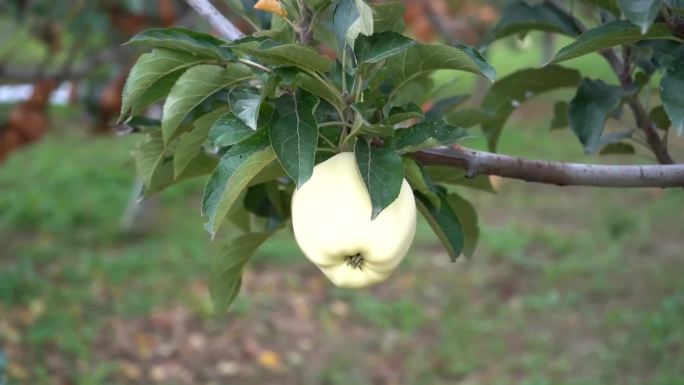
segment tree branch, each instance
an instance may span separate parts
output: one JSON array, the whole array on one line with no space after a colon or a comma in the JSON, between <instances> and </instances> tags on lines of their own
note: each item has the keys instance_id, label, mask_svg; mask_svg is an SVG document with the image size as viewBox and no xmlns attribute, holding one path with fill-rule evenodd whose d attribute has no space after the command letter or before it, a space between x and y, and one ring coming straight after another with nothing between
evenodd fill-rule
<instances>
[{"instance_id":1,"label":"tree branch","mask_svg":"<svg viewBox=\"0 0 684 385\"><path fill-rule=\"evenodd\" d=\"M621 165L601 165L581 164L533 160L474 150L458 146L451 148L437 148L418 152L410 155L425 165L449 166L465 170L468 177L474 177L478 175L497 175L502 177L547 184L553 184L561 186L571 185L601 187L684 187L684 164L672 165L647 165L643 166Z\"/></svg>"},{"instance_id":2,"label":"tree branch","mask_svg":"<svg viewBox=\"0 0 684 385\"><path fill-rule=\"evenodd\" d=\"M503 177L547 184L592 186L597 187L684 187L684 164L676 165L626 166L580 164L532 160L485 152L455 146L451 148L436 148L411 154L412 157L426 165L450 166L465 170L470 178L479 175L498 175ZM237 30L233 24L224 17L206 0L185 0L205 19L226 38L234 39L233 31Z\"/></svg>"},{"instance_id":3,"label":"tree branch","mask_svg":"<svg viewBox=\"0 0 684 385\"><path fill-rule=\"evenodd\" d=\"M228 40L237 40L245 35L232 23L227 19L207 0L185 0L188 5L189 5L218 32L220 36Z\"/></svg>"}]
</instances>

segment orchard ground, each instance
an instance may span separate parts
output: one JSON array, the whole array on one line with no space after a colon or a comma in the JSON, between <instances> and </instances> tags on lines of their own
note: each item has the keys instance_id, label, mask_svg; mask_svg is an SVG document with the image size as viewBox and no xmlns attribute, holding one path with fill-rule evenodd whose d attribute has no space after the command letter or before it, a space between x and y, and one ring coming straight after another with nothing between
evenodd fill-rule
<instances>
[{"instance_id":1,"label":"orchard ground","mask_svg":"<svg viewBox=\"0 0 684 385\"><path fill-rule=\"evenodd\" d=\"M206 287L209 262L219 246L210 244L199 214L202 181L177 186L161 194L146 215L142 234L124 234L118 224L129 196L134 173L129 151L138 137L86 137L73 128L79 122L67 109L57 108L54 134L0 165L0 369L5 361L10 384L358 384L684 384L684 250L683 192L679 190L632 190L553 187L504 180L497 195L460 188L479 210L482 233L475 259L452 264L422 221L413 248L399 270L387 282L366 291L336 290L300 253L290 233L283 232L263 246L249 265L241 296L226 315L213 314ZM585 157L578 142L568 130L549 131L552 105L560 93L525 104L508 123L499 148L503 153L555 160L595 162L647 162L645 157ZM528 63L511 63L504 51L492 59L501 76ZM587 66L599 77L610 79L597 56L569 64ZM672 155L684 160L682 140L675 140ZM467 145L482 147L483 138L474 138ZM466 88L468 80L453 86ZM539 61L532 54L524 60Z\"/></svg>"}]
</instances>

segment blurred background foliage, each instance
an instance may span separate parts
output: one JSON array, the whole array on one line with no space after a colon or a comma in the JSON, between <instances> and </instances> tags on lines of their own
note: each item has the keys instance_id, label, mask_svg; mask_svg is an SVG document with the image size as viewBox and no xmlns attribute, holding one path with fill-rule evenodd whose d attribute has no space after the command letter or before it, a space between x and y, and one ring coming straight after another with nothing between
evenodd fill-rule
<instances>
[{"instance_id":1,"label":"blurred background foliage","mask_svg":"<svg viewBox=\"0 0 684 385\"><path fill-rule=\"evenodd\" d=\"M140 29L177 24L206 31L206 27L181 0L53 1L5 0L0 7L0 86L33 84L25 99L0 104L0 194L0 384L418 384L684 384L684 298L681 191L563 188L495 180L497 195L462 189L480 212L481 241L474 261L452 264L423 222L414 246L398 272L387 282L368 291L335 290L301 254L287 231L268 241L248 267L241 296L227 315L214 314L206 291L208 265L215 248L202 228L199 207L201 180L176 186L141 206L130 203L135 180L130 151L136 138L114 136L123 79L139 52L121 44ZM512 116L498 146L503 153L557 160L596 162L597 157L587 157L569 130L549 130L554 102L572 91L560 91L522 105ZM477 46L506 1L407 1L405 18L411 34L421 41L455 38ZM540 64L566 42L535 32L522 39L512 37L495 43L487 53L500 78L515 70ZM471 75L437 74L434 81L450 89L477 96L486 87ZM596 53L567 63L588 76L614 82L615 76ZM251 9L250 0L214 2L246 32L252 27L232 12L236 4ZM487 145L480 135L467 143L476 149ZM449 23L435 23L435 11ZM671 152L681 154L684 149L674 144ZM607 157L606 162L622 162L620 157Z\"/></svg>"}]
</instances>

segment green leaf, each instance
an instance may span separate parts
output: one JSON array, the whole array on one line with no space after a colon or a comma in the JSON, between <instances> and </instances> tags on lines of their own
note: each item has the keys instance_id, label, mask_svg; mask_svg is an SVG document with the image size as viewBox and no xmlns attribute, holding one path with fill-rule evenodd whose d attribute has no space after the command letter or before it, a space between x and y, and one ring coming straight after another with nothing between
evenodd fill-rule
<instances>
[{"instance_id":1,"label":"green leaf","mask_svg":"<svg viewBox=\"0 0 684 385\"><path fill-rule=\"evenodd\" d=\"M223 59L234 59L235 57L229 48L222 47L226 42L211 35L182 28L158 28L144 31L136 35L127 42L127 44L145 44L157 48L164 48L183 52L204 58Z\"/></svg>"},{"instance_id":2,"label":"green leaf","mask_svg":"<svg viewBox=\"0 0 684 385\"><path fill-rule=\"evenodd\" d=\"M600 152L601 156L607 155L630 154L635 154L635 148L631 144L620 142L615 143L611 143L602 148Z\"/></svg>"},{"instance_id":3,"label":"green leaf","mask_svg":"<svg viewBox=\"0 0 684 385\"><path fill-rule=\"evenodd\" d=\"M452 262L456 261L463 251L464 247L464 236L462 227L458 217L453 210L444 194L440 193L439 196L441 203L439 208L432 204L429 199L419 192L415 192L417 207L426 220L445 248Z\"/></svg>"},{"instance_id":4,"label":"green leaf","mask_svg":"<svg viewBox=\"0 0 684 385\"><path fill-rule=\"evenodd\" d=\"M188 165L184 168L183 172L176 176L174 169L174 161L170 158L165 158L154 173L149 187L145 189L144 195L145 199L173 185L192 178L208 175L216 167L217 163L216 158L201 153L200 155L192 159Z\"/></svg>"},{"instance_id":5,"label":"green leaf","mask_svg":"<svg viewBox=\"0 0 684 385\"><path fill-rule=\"evenodd\" d=\"M658 15L659 12L662 5L662 0L618 0L619 6L628 20L634 24L640 27L642 35L646 33Z\"/></svg>"},{"instance_id":6,"label":"green leaf","mask_svg":"<svg viewBox=\"0 0 684 385\"><path fill-rule=\"evenodd\" d=\"M577 70L565 68L560 66L547 66L540 68L520 70L499 80L492 85L482 104L482 109L485 113L483 117L492 116L482 122L482 129L486 136L489 147L492 151L496 150L499 138L504 125L508 118L520 104L541 93L564 87L576 87L582 78Z\"/></svg>"},{"instance_id":7,"label":"green leaf","mask_svg":"<svg viewBox=\"0 0 684 385\"><path fill-rule=\"evenodd\" d=\"M374 28L373 9L362 0L340 0L334 11L333 22L333 27L339 48L349 47L354 49L355 41L360 34L367 35L373 34Z\"/></svg>"},{"instance_id":8,"label":"green leaf","mask_svg":"<svg viewBox=\"0 0 684 385\"><path fill-rule=\"evenodd\" d=\"M142 179L146 189L149 189L152 183L153 176L163 160L166 153L166 147L162 139L161 131L157 130L150 133L137 145L133 151L133 156L135 160L137 173L141 179Z\"/></svg>"},{"instance_id":9,"label":"green leaf","mask_svg":"<svg viewBox=\"0 0 684 385\"><path fill-rule=\"evenodd\" d=\"M617 0L581 0L588 5L592 6L596 6L611 13L612 15L620 17L620 10L617 4Z\"/></svg>"},{"instance_id":10,"label":"green leaf","mask_svg":"<svg viewBox=\"0 0 684 385\"><path fill-rule=\"evenodd\" d=\"M238 89L230 92L229 97L229 101L232 112L249 127L255 131L257 128L257 122L262 99L262 95L256 89Z\"/></svg>"},{"instance_id":11,"label":"green leaf","mask_svg":"<svg viewBox=\"0 0 684 385\"><path fill-rule=\"evenodd\" d=\"M569 124L569 104L564 101L560 101L554 104L554 114L551 123L551 130L566 128Z\"/></svg>"},{"instance_id":12,"label":"green leaf","mask_svg":"<svg viewBox=\"0 0 684 385\"><path fill-rule=\"evenodd\" d=\"M384 32L382 33L376 33L370 36L361 36L357 38L354 50L357 62L357 66L364 64L371 64L380 62L400 53L417 42L400 34L395 32Z\"/></svg>"},{"instance_id":13,"label":"green leaf","mask_svg":"<svg viewBox=\"0 0 684 385\"><path fill-rule=\"evenodd\" d=\"M501 38L515 34L520 35L524 35L531 31L542 31L553 32L575 37L578 33L571 16L570 16L553 4L548 2L532 5L524 1L510 1L505 7L499 21L486 38L486 44Z\"/></svg>"},{"instance_id":14,"label":"green leaf","mask_svg":"<svg viewBox=\"0 0 684 385\"><path fill-rule=\"evenodd\" d=\"M406 28L403 18L405 7L401 1L385 1L387 2L369 4L373 11L374 19L374 33L392 31L402 33Z\"/></svg>"},{"instance_id":15,"label":"green leaf","mask_svg":"<svg viewBox=\"0 0 684 385\"><path fill-rule=\"evenodd\" d=\"M655 125L658 128L666 131L670 127L671 123L670 119L665 110L663 105L658 105L652 109L649 113L649 118Z\"/></svg>"},{"instance_id":16,"label":"green leaf","mask_svg":"<svg viewBox=\"0 0 684 385\"><path fill-rule=\"evenodd\" d=\"M162 130L164 141L168 142L176 136L178 127L193 108L197 107L200 103L216 92L226 87L237 84L252 77L252 73L249 68L241 64L229 64L224 67L215 65L199 65L191 68L182 74L170 92L163 107Z\"/></svg>"},{"instance_id":17,"label":"green leaf","mask_svg":"<svg viewBox=\"0 0 684 385\"><path fill-rule=\"evenodd\" d=\"M149 53L143 54L132 68L125 84L122 94L122 98L121 117L126 116L131 109L133 109L133 114L137 114L150 104L158 100L156 96L152 98L149 97L151 89L157 89L154 95L159 95L160 88L166 91L161 97L165 96L170 90L175 81L182 73L185 68L198 64L201 60L191 54L158 48ZM164 78L174 78L173 82L164 81Z\"/></svg>"},{"instance_id":18,"label":"green leaf","mask_svg":"<svg viewBox=\"0 0 684 385\"><path fill-rule=\"evenodd\" d=\"M341 94L338 90L326 83L305 73L300 72L295 77L295 83L299 85L303 89L327 101L339 110L344 110L346 106Z\"/></svg>"},{"instance_id":19,"label":"green leaf","mask_svg":"<svg viewBox=\"0 0 684 385\"><path fill-rule=\"evenodd\" d=\"M470 136L463 128L450 125L443 121L425 121L407 128L395 130L393 146L394 150L400 153L408 153L445 145L450 145Z\"/></svg>"},{"instance_id":20,"label":"green leaf","mask_svg":"<svg viewBox=\"0 0 684 385\"><path fill-rule=\"evenodd\" d=\"M385 124L392 126L410 119L422 119L425 117L420 107L414 103L410 103L403 106L396 106L391 108L389 114L388 118L386 120Z\"/></svg>"},{"instance_id":21,"label":"green leaf","mask_svg":"<svg viewBox=\"0 0 684 385\"><path fill-rule=\"evenodd\" d=\"M232 112L226 112L218 118L210 129L208 136L209 141L213 146L220 147L225 147L237 144L238 143L254 134L255 131L248 126Z\"/></svg>"},{"instance_id":22,"label":"green leaf","mask_svg":"<svg viewBox=\"0 0 684 385\"><path fill-rule=\"evenodd\" d=\"M452 193L447 196L447 200L451 208L458 218L462 228L464 241L463 254L467 259L471 259L474 255L480 233L477 214L476 210L471 203L457 194Z\"/></svg>"},{"instance_id":23,"label":"green leaf","mask_svg":"<svg viewBox=\"0 0 684 385\"><path fill-rule=\"evenodd\" d=\"M299 188L312 176L318 139L318 129L314 114L316 108L320 100L309 92L301 91L295 94L284 94L276 100L276 106L278 113L278 119L269 128L269 135L272 146L280 163Z\"/></svg>"},{"instance_id":24,"label":"green leaf","mask_svg":"<svg viewBox=\"0 0 684 385\"><path fill-rule=\"evenodd\" d=\"M193 129L181 135L174 153L174 177L180 176L191 161L202 153L202 144L206 141L210 129L219 116L226 112L226 108L213 111L206 114L196 120L193 125Z\"/></svg>"},{"instance_id":25,"label":"green leaf","mask_svg":"<svg viewBox=\"0 0 684 385\"><path fill-rule=\"evenodd\" d=\"M431 203L434 207L439 208L441 201L438 195L434 183L425 169L421 164L412 159L404 156L402 159L405 167L405 176L414 191L417 191L424 195Z\"/></svg>"},{"instance_id":26,"label":"green leaf","mask_svg":"<svg viewBox=\"0 0 684 385\"><path fill-rule=\"evenodd\" d=\"M425 114L425 117L430 120L434 120L443 119L448 112L453 110L464 102L469 98L469 95L453 95L436 101Z\"/></svg>"},{"instance_id":27,"label":"green leaf","mask_svg":"<svg viewBox=\"0 0 684 385\"><path fill-rule=\"evenodd\" d=\"M217 167L211 175L205 188L202 204L202 215L208 217L205 227L210 234L214 236L225 216L240 194L253 178L272 161L276 158L271 147L266 129L261 129L251 136L233 147L224 154Z\"/></svg>"},{"instance_id":28,"label":"green leaf","mask_svg":"<svg viewBox=\"0 0 684 385\"><path fill-rule=\"evenodd\" d=\"M411 46L399 54L391 57L387 61L386 67L390 75L388 79L394 82L395 91L403 86L412 80L417 78L426 73L437 70L456 70L474 73L487 78L493 81L494 75L494 70L479 57L474 56L473 50L463 49L441 44L424 44L420 43Z\"/></svg>"},{"instance_id":29,"label":"green leaf","mask_svg":"<svg viewBox=\"0 0 684 385\"><path fill-rule=\"evenodd\" d=\"M308 46L296 43L273 45L274 41L265 41L260 47L255 48L250 45L240 46L236 47L236 49L243 51L268 63L278 66L294 66L309 71L315 71L323 73L328 71L332 63L328 58L320 54L315 50Z\"/></svg>"},{"instance_id":30,"label":"green leaf","mask_svg":"<svg viewBox=\"0 0 684 385\"><path fill-rule=\"evenodd\" d=\"M211 299L217 312L222 312L227 310L237 296L241 288L242 272L247 262L256 251L272 234L272 232L260 232L242 235L232 240L220 254L215 255L211 265L209 287Z\"/></svg>"},{"instance_id":31,"label":"green leaf","mask_svg":"<svg viewBox=\"0 0 684 385\"><path fill-rule=\"evenodd\" d=\"M658 39L669 39L678 40L671 32L665 23L655 23L646 34L642 34L640 28L625 20L619 20L604 24L598 27L588 30L581 35L572 43L562 48L554 57L549 64L557 63L616 46L634 43L638 41Z\"/></svg>"},{"instance_id":32,"label":"green leaf","mask_svg":"<svg viewBox=\"0 0 684 385\"><path fill-rule=\"evenodd\" d=\"M480 109L472 108L463 108L448 114L444 119L448 123L466 128L470 128L479 124L500 118L497 113L485 111ZM501 122L502 127L504 122Z\"/></svg>"},{"instance_id":33,"label":"green leaf","mask_svg":"<svg viewBox=\"0 0 684 385\"><path fill-rule=\"evenodd\" d=\"M372 212L371 219L375 219L384 209L396 200L400 192L404 176L404 165L400 156L388 147L373 147L364 137L358 137L354 151L357 164L371 199L372 207Z\"/></svg>"},{"instance_id":34,"label":"green leaf","mask_svg":"<svg viewBox=\"0 0 684 385\"><path fill-rule=\"evenodd\" d=\"M465 171L445 166L428 166L424 169L434 182L468 187L477 190L492 193L496 193L496 192L490 180L488 175L479 175L473 178L467 177Z\"/></svg>"},{"instance_id":35,"label":"green leaf","mask_svg":"<svg viewBox=\"0 0 684 385\"><path fill-rule=\"evenodd\" d=\"M569 107L569 117L570 127L577 136L584 147L586 153L595 153L601 148L601 139L606 121L610 113L619 106L622 96L622 91L619 87L609 85L600 80L583 79L579 87L575 96L571 101Z\"/></svg>"},{"instance_id":36,"label":"green leaf","mask_svg":"<svg viewBox=\"0 0 684 385\"><path fill-rule=\"evenodd\" d=\"M669 117L673 127L680 136L684 133L684 53L679 59L675 61L669 69L665 73L661 81L660 89L663 105Z\"/></svg>"},{"instance_id":37,"label":"green leaf","mask_svg":"<svg viewBox=\"0 0 684 385\"><path fill-rule=\"evenodd\" d=\"M355 41L359 35L372 35L374 32L374 24L373 9L363 0L355 0L355 3L359 16L350 27L345 36L347 42L350 47L354 49Z\"/></svg>"}]
</instances>

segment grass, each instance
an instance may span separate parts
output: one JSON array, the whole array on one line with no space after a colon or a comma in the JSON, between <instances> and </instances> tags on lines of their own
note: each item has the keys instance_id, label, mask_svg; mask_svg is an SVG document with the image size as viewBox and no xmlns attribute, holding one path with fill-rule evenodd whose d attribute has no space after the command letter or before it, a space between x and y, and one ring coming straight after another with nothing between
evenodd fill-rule
<instances>
[{"instance_id":1,"label":"grass","mask_svg":"<svg viewBox=\"0 0 684 385\"><path fill-rule=\"evenodd\" d=\"M483 234L474 261L452 263L422 221L414 246L398 272L389 281L370 290L354 291L335 289L301 255L287 230L268 241L254 258L245 275L244 290L228 314L214 315L206 291L208 265L220 245L211 245L198 212L202 181L193 181L166 191L153 201L137 232L123 232L119 223L133 184L133 166L128 155L136 138L94 138L58 133L15 155L0 167L0 366L6 357L10 384L238 383L327 384L604 384L609 383L671 385L684 383L684 290L682 250L682 191L563 188L504 181L497 195L461 190L477 207ZM604 160L585 156L569 130L548 131L548 120L538 117L551 106L541 101L515 112L501 138L501 152L550 159L597 162ZM501 75L538 60L534 57L502 64L510 55L501 47L492 58ZM608 76L587 57L583 65L600 76ZM468 144L483 147L481 136Z\"/></svg>"},{"instance_id":2,"label":"grass","mask_svg":"<svg viewBox=\"0 0 684 385\"><path fill-rule=\"evenodd\" d=\"M0 335L5 346L23 353L10 355L10 375L16 382L49 383L57 367L78 384L97 384L121 381L119 360L103 367L101 357L120 358L102 337L114 322L149 322L151 316L179 306L187 310L201 332L214 333L229 325L242 324L234 338L290 316L287 303L299 297L324 348L296 353L318 362L300 376L274 375L257 363L246 361L239 365L260 369L241 383L291 378L308 383L373 383L373 376L387 375L370 363L389 366L404 383L561 384L639 383L676 384L684 374L682 323L684 319L684 263L681 258L681 192L605 190L545 187L505 181L498 195L463 191L479 208L483 234L475 261L452 265L423 222L409 258L389 283L370 291L333 290L302 257L287 231L268 242L256 257L247 276L245 292L229 315L213 316L204 287L210 257L216 250L203 232L198 211L200 180L173 188L159 197L144 234L126 234L120 230L118 221L130 193L132 166L127 158L134 138L87 138L71 135L49 138L9 159L0 172L0 242ZM543 134L537 130L520 130L504 136L506 152L537 156L584 159L575 149L550 145L561 133ZM296 332L282 334L273 344L285 358Z\"/></svg>"}]
</instances>

